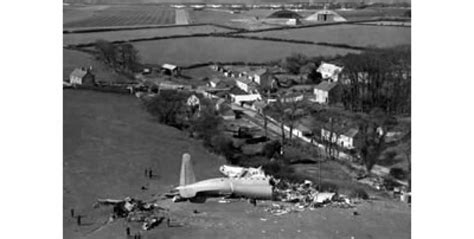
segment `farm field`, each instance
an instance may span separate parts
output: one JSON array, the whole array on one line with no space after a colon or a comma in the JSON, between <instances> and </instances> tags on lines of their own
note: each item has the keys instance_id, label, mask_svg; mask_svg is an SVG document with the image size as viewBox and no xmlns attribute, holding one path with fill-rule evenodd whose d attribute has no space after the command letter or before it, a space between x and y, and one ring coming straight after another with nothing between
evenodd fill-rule
<instances>
[{"instance_id":1,"label":"farm field","mask_svg":"<svg viewBox=\"0 0 474 239\"><path fill-rule=\"evenodd\" d=\"M67 13L68 13L67 7L63 8L64 15L63 19L65 19L63 25L64 28L100 27L113 26L127 26L150 25L170 25L175 24L175 9L166 7L150 5L116 5L100 9L75 9L74 12L76 20L72 19L68 19ZM79 16L84 15L84 18Z\"/></svg>"},{"instance_id":2,"label":"farm field","mask_svg":"<svg viewBox=\"0 0 474 239\"><path fill-rule=\"evenodd\" d=\"M346 10L345 11L337 10L335 11L349 21L362 20L377 18L386 17L386 18L395 17L403 17L403 16L408 9L402 8L366 8L368 9Z\"/></svg>"},{"instance_id":3,"label":"farm field","mask_svg":"<svg viewBox=\"0 0 474 239\"><path fill-rule=\"evenodd\" d=\"M252 62L267 62L273 60L279 60L294 53L299 53L311 56L333 56L338 54L357 53L360 51L349 50L323 46L287 43L244 39L240 39L219 37L196 37L192 38L170 39L140 42L133 43L139 51L144 63L161 64L166 63L181 65L180 66L213 61L226 62L235 62L239 61Z\"/></svg>"},{"instance_id":4,"label":"farm field","mask_svg":"<svg viewBox=\"0 0 474 239\"><path fill-rule=\"evenodd\" d=\"M377 26L371 26L346 24L344 25L338 25L322 26L298 29L279 30L254 33L241 34L244 35L263 37L268 37L285 39L304 40L318 42L322 42L342 44L365 47L367 46L386 47L411 43L411 28L399 27Z\"/></svg>"},{"instance_id":5,"label":"farm field","mask_svg":"<svg viewBox=\"0 0 474 239\"><path fill-rule=\"evenodd\" d=\"M95 75L97 80L101 82L126 82L129 80L122 75L116 73L102 63L96 60L90 55L86 53L72 50L63 49L63 80L69 80L69 76L72 71L76 68L93 66L93 72Z\"/></svg>"},{"instance_id":6,"label":"farm field","mask_svg":"<svg viewBox=\"0 0 474 239\"><path fill-rule=\"evenodd\" d=\"M201 26L183 27L172 27L156 28L148 29L132 30L110 31L103 32L83 33L79 33L63 34L63 42L65 45L74 44L80 44L91 43L99 39L110 41L125 40L129 40L142 38L157 37L169 36L174 35L187 35L201 33L213 33L228 32L229 29L206 25Z\"/></svg>"}]
</instances>

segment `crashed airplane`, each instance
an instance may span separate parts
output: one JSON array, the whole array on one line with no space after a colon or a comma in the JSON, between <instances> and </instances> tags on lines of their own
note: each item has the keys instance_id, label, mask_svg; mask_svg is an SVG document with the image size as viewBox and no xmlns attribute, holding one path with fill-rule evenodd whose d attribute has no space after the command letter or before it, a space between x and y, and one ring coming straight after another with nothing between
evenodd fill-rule
<instances>
[{"instance_id":1,"label":"crashed airplane","mask_svg":"<svg viewBox=\"0 0 474 239\"><path fill-rule=\"evenodd\" d=\"M183 154L180 176L180 183L176 190L178 191L180 199L188 199L193 202L204 202L209 197L229 196L230 197L244 197L254 199L273 199L273 187L271 183L271 178L264 175L263 171L259 168L255 169L248 169L230 166L221 166L220 171L224 174L230 176L228 177L214 178L196 182L191 163L191 156L188 154ZM249 172L249 176L243 176Z\"/></svg>"}]
</instances>

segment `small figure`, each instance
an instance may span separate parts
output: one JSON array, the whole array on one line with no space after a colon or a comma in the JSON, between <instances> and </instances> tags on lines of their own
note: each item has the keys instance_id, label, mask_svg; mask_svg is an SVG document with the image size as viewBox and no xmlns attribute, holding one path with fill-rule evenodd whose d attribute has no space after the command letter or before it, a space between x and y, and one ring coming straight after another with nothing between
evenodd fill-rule
<instances>
[{"instance_id":1,"label":"small figure","mask_svg":"<svg viewBox=\"0 0 474 239\"><path fill-rule=\"evenodd\" d=\"M81 226L79 225L81 225L81 220L82 216L80 215L78 215L77 218L77 225Z\"/></svg>"},{"instance_id":2,"label":"small figure","mask_svg":"<svg viewBox=\"0 0 474 239\"><path fill-rule=\"evenodd\" d=\"M152 173L152 169L149 169L148 174L149 172L149 178L151 179L153 175Z\"/></svg>"},{"instance_id":3,"label":"small figure","mask_svg":"<svg viewBox=\"0 0 474 239\"><path fill-rule=\"evenodd\" d=\"M74 209L70 209L71 217L74 218Z\"/></svg>"},{"instance_id":4,"label":"small figure","mask_svg":"<svg viewBox=\"0 0 474 239\"><path fill-rule=\"evenodd\" d=\"M250 199L250 203L253 205L254 205L255 208L257 205L257 203L256 199Z\"/></svg>"},{"instance_id":5,"label":"small figure","mask_svg":"<svg viewBox=\"0 0 474 239\"><path fill-rule=\"evenodd\" d=\"M130 228L128 227L127 226L126 231L127 236L130 236Z\"/></svg>"}]
</instances>

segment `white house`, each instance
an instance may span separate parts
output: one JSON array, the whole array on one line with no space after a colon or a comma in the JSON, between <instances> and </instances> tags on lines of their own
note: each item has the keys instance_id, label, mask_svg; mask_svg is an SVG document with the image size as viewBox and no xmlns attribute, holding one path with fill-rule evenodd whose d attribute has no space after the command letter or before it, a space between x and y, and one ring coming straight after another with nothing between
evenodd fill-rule
<instances>
[{"instance_id":1,"label":"white house","mask_svg":"<svg viewBox=\"0 0 474 239\"><path fill-rule=\"evenodd\" d=\"M339 75L343 69L344 68L333 64L322 62L320 66L318 67L317 72L319 72L324 80L328 80L330 81L337 82L339 78Z\"/></svg>"},{"instance_id":2,"label":"white house","mask_svg":"<svg viewBox=\"0 0 474 239\"><path fill-rule=\"evenodd\" d=\"M252 94L253 94L257 93L256 88L257 87L256 83L246 77L240 77L235 80L237 86L241 89L247 93Z\"/></svg>"},{"instance_id":3,"label":"white house","mask_svg":"<svg viewBox=\"0 0 474 239\"><path fill-rule=\"evenodd\" d=\"M241 104L244 102L249 102L253 101L262 100L262 98L260 94L245 94L239 95L233 94L229 94L232 102L240 105Z\"/></svg>"},{"instance_id":4,"label":"white house","mask_svg":"<svg viewBox=\"0 0 474 239\"><path fill-rule=\"evenodd\" d=\"M260 85L263 75L267 73L267 69L263 68L253 71L249 72L248 73L248 78L252 81Z\"/></svg>"},{"instance_id":5,"label":"white house","mask_svg":"<svg viewBox=\"0 0 474 239\"><path fill-rule=\"evenodd\" d=\"M329 140L333 143L337 143L340 146L347 149L352 149L356 148L359 144L360 141L359 136L359 130L355 128L350 128L346 130L341 133L336 133L338 132L331 133L331 130L327 129L323 127L321 130L321 138L325 140Z\"/></svg>"},{"instance_id":6,"label":"white house","mask_svg":"<svg viewBox=\"0 0 474 239\"><path fill-rule=\"evenodd\" d=\"M92 73L91 71L91 67L87 69L83 68L78 68L74 69L72 73L70 75L70 79L69 77L70 82L68 83L75 85L94 85L96 81L95 82L95 77Z\"/></svg>"},{"instance_id":7,"label":"white house","mask_svg":"<svg viewBox=\"0 0 474 239\"><path fill-rule=\"evenodd\" d=\"M326 104L331 102L329 101L335 101L337 96L338 96L337 88L337 83L333 82L324 81L314 87L314 93L315 97L314 101L321 104Z\"/></svg>"}]
</instances>

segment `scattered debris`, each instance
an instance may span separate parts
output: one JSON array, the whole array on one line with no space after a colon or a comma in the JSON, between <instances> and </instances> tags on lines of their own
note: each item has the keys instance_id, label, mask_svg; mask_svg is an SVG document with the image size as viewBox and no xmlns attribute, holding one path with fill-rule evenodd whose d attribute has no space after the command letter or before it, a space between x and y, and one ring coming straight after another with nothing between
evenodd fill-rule
<instances>
[{"instance_id":1,"label":"scattered debris","mask_svg":"<svg viewBox=\"0 0 474 239\"><path fill-rule=\"evenodd\" d=\"M122 200L110 199L98 199L97 204L93 206L96 207L103 205L108 206L113 206L113 214L109 218L109 222L113 222L117 218L126 218L130 222L138 222L142 223L142 230L150 230L155 227L162 223L165 219L169 217L168 213L168 209L161 207L156 203L146 202L128 197Z\"/></svg>"}]
</instances>

